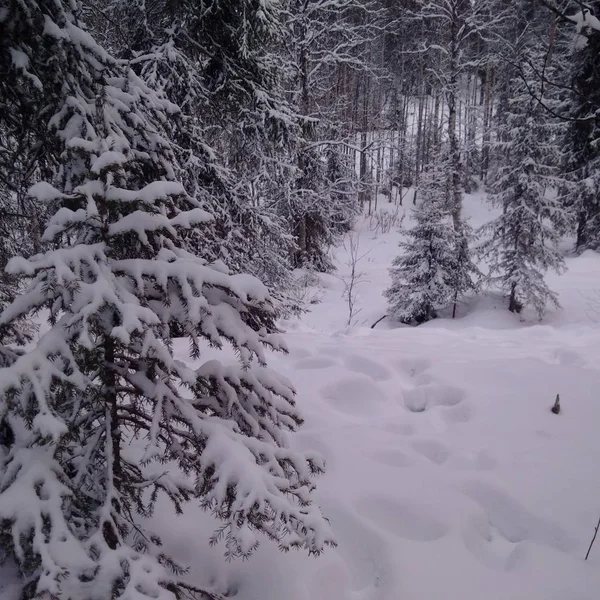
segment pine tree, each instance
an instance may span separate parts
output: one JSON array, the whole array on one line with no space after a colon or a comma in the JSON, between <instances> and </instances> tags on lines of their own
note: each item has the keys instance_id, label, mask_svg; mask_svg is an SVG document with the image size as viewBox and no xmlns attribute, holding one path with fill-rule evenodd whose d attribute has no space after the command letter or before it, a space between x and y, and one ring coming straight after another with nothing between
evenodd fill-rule
<instances>
[{"instance_id":1,"label":"pine tree","mask_svg":"<svg viewBox=\"0 0 600 600\"><path fill-rule=\"evenodd\" d=\"M490 282L500 287L509 297L509 311L520 312L524 305L531 305L541 318L548 303L558 306L557 296L545 285L544 274L549 269L562 270L563 258L557 248L561 230L565 230L569 217L556 193L559 131L539 104L540 85L530 67L540 58L537 49L517 47L512 51L520 60L522 67L521 72L511 80L505 129L501 133L501 141L496 145L504 150L504 158L497 171L488 196L492 204L502 209L502 213L481 231L489 238L482 244L482 253L490 261Z\"/></svg>"},{"instance_id":2,"label":"pine tree","mask_svg":"<svg viewBox=\"0 0 600 600\"><path fill-rule=\"evenodd\" d=\"M469 278L465 274L464 266L471 263L464 257L463 236L457 236L452 219L451 180L446 176L452 162L447 158L439 157L424 174L420 189L422 202L413 209L414 227L406 231L407 239L399 244L402 253L393 261L391 271L392 285L384 293L389 303L389 315L404 323L420 324L436 317L438 310L456 302L460 294L470 288L465 283Z\"/></svg>"},{"instance_id":3,"label":"pine tree","mask_svg":"<svg viewBox=\"0 0 600 600\"><path fill-rule=\"evenodd\" d=\"M194 498L223 522L214 539L224 538L227 556L247 556L257 547L259 532L287 547L302 547L315 554L333 541L319 510L311 504L312 476L324 470L321 461L288 450L284 432L301 424L290 383L265 368L264 348L284 349L275 329L273 308L266 287L248 274L231 275L221 262L213 264L186 251L185 231L210 226L213 219L175 177L181 170L177 149L169 137L169 119L179 108L101 47L78 20L74 3L41 0L14 4L2 23L15 46L20 43L17 33L24 30L35 44L23 46L30 72L47 70L44 80L60 82L48 99L48 133L60 151L58 168L28 190L31 197L47 206L51 215L43 237L52 247L31 257L10 259L7 271L29 286L0 315L0 325L5 327L49 308L47 330L32 348L21 348L0 370L0 418L13 432L10 447L0 447L0 545L4 558L17 567L23 582L21 598L142 599L174 600L184 594L207 595L183 583L181 569L160 549L160 542L147 525L159 496L169 497L177 513ZM211 359L195 369L174 358L171 335L176 330L189 338L192 357L201 360L204 347L230 343L239 355L239 364L227 365Z\"/></svg>"}]
</instances>

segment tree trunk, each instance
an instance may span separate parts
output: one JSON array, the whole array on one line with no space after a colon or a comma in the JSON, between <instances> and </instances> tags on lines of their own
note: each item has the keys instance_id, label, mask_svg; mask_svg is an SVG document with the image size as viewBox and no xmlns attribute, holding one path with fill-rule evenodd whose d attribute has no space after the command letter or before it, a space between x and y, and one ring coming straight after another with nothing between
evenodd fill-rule
<instances>
[{"instance_id":1,"label":"tree trunk","mask_svg":"<svg viewBox=\"0 0 600 600\"><path fill-rule=\"evenodd\" d=\"M483 183L487 183L487 175L489 167L491 135L491 131L493 114L493 77L494 73L492 68L489 64L485 72L483 95L483 127L482 150L481 167L480 176Z\"/></svg>"},{"instance_id":2,"label":"tree trunk","mask_svg":"<svg viewBox=\"0 0 600 600\"><path fill-rule=\"evenodd\" d=\"M511 284L511 290L509 300L509 311L515 313L520 313L522 308L516 297L517 287L516 283Z\"/></svg>"},{"instance_id":3,"label":"tree trunk","mask_svg":"<svg viewBox=\"0 0 600 600\"><path fill-rule=\"evenodd\" d=\"M450 198L452 217L455 231L461 231L461 219L462 201L460 167L461 163L459 142L457 131L458 72L459 68L458 62L459 54L458 39L459 17L456 4L452 3L452 9L450 51L449 82L447 94L448 114L448 134L450 153L450 159L452 171L451 176L451 191Z\"/></svg>"},{"instance_id":4,"label":"tree trunk","mask_svg":"<svg viewBox=\"0 0 600 600\"><path fill-rule=\"evenodd\" d=\"M308 58L306 48L302 47L300 51L299 60L300 96L300 106L302 114L307 118L310 114L310 99L308 75ZM301 268L306 260L308 250L307 227L306 221L307 217L302 208L296 216L295 228L298 248L295 255L294 265ZM307 187L304 176L306 174L309 161L308 154L311 151L306 146L301 148L298 157L298 168L301 175L298 184L300 189ZM306 119L302 125L305 143L309 143L313 135L311 124ZM306 37L306 32L303 32L302 40Z\"/></svg>"},{"instance_id":5,"label":"tree trunk","mask_svg":"<svg viewBox=\"0 0 600 600\"><path fill-rule=\"evenodd\" d=\"M425 91L424 89L425 85L424 82L420 85L418 106L417 127L417 132L415 142L415 182L417 182L420 174L423 170L423 129L424 103Z\"/></svg>"},{"instance_id":6,"label":"tree trunk","mask_svg":"<svg viewBox=\"0 0 600 600\"><path fill-rule=\"evenodd\" d=\"M368 188L367 174L368 170L367 152L369 116L368 112L369 104L369 80L368 76L363 74L363 107L361 125L361 149L359 175L359 201L364 211L364 206L370 195Z\"/></svg>"},{"instance_id":7,"label":"tree trunk","mask_svg":"<svg viewBox=\"0 0 600 600\"><path fill-rule=\"evenodd\" d=\"M110 443L112 454L112 475L116 489L120 488L122 478L121 455L121 433L119 420L116 373L115 370L115 352L114 341L112 337L106 336L104 340L104 362L103 385L103 396L105 401L108 406L108 412L110 416Z\"/></svg>"}]
</instances>

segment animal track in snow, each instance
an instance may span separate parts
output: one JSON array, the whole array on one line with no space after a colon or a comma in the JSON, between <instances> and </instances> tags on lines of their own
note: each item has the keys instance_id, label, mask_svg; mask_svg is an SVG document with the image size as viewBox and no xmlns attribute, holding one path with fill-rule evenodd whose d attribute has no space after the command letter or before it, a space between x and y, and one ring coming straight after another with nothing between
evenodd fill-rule
<instances>
[{"instance_id":1,"label":"animal track in snow","mask_svg":"<svg viewBox=\"0 0 600 600\"><path fill-rule=\"evenodd\" d=\"M405 374L412 378L414 378L424 373L432 364L431 360L424 358L410 358L401 360L397 364L400 372Z\"/></svg>"},{"instance_id":2,"label":"animal track in snow","mask_svg":"<svg viewBox=\"0 0 600 600\"><path fill-rule=\"evenodd\" d=\"M337 364L332 358L324 357L318 357L308 357L301 360L295 363L294 367L298 369L305 370L321 369L328 368Z\"/></svg>"},{"instance_id":3,"label":"animal track in snow","mask_svg":"<svg viewBox=\"0 0 600 600\"><path fill-rule=\"evenodd\" d=\"M389 553L386 548L384 540L372 529L364 524L361 519L356 517L340 505L326 502L322 504L323 512L331 522L331 527L335 531L338 544L336 551L341 556L348 567L352 577L352 587L357 591L375 588L389 588L393 583L393 572L388 562Z\"/></svg>"},{"instance_id":4,"label":"animal track in snow","mask_svg":"<svg viewBox=\"0 0 600 600\"><path fill-rule=\"evenodd\" d=\"M416 386L422 386L434 383L435 379L430 373L424 372L414 377L414 382Z\"/></svg>"},{"instance_id":5,"label":"animal track in snow","mask_svg":"<svg viewBox=\"0 0 600 600\"><path fill-rule=\"evenodd\" d=\"M479 561L491 569L501 571L513 570L517 565L520 555L518 551L520 545L512 543L499 533L496 528L491 526L485 514L471 515L463 531L463 541L468 551Z\"/></svg>"},{"instance_id":6,"label":"animal track in snow","mask_svg":"<svg viewBox=\"0 0 600 600\"><path fill-rule=\"evenodd\" d=\"M384 430L391 433L405 436L409 436L414 435L416 429L412 425L405 423L390 423L384 426Z\"/></svg>"},{"instance_id":7,"label":"animal track in snow","mask_svg":"<svg viewBox=\"0 0 600 600\"><path fill-rule=\"evenodd\" d=\"M329 600L334 597L344 598L348 597L348 570L341 556L339 562L327 564L320 568L306 581L307 593L306 597L312 600Z\"/></svg>"},{"instance_id":8,"label":"animal track in snow","mask_svg":"<svg viewBox=\"0 0 600 600\"><path fill-rule=\"evenodd\" d=\"M489 453L484 450L480 450L476 452L469 452L454 454L449 462L453 468L464 469L470 469L486 471L496 469L498 462Z\"/></svg>"},{"instance_id":9,"label":"animal track in snow","mask_svg":"<svg viewBox=\"0 0 600 600\"><path fill-rule=\"evenodd\" d=\"M411 466L414 462L406 455L399 451L391 449L377 451L368 457L368 458L373 461L381 464L393 467L400 468Z\"/></svg>"},{"instance_id":10,"label":"animal track in snow","mask_svg":"<svg viewBox=\"0 0 600 600\"><path fill-rule=\"evenodd\" d=\"M514 499L490 485L483 482L474 481L464 485L463 490L466 495L480 506L486 514L490 525L496 528L499 534L509 542L516 543L527 541L532 541L565 552L572 551L576 544L571 538L561 527L550 521L536 516Z\"/></svg>"},{"instance_id":11,"label":"animal track in snow","mask_svg":"<svg viewBox=\"0 0 600 600\"><path fill-rule=\"evenodd\" d=\"M377 412L382 405L386 397L383 391L370 380L365 377L351 377L328 385L321 389L321 393L324 399L332 406L339 411L345 413L362 416L370 416Z\"/></svg>"},{"instance_id":12,"label":"animal track in snow","mask_svg":"<svg viewBox=\"0 0 600 600\"><path fill-rule=\"evenodd\" d=\"M568 349L558 348L552 353L551 357L552 361L564 366L569 366L584 367L586 363L584 357L580 354L574 351Z\"/></svg>"},{"instance_id":13,"label":"animal track in snow","mask_svg":"<svg viewBox=\"0 0 600 600\"><path fill-rule=\"evenodd\" d=\"M474 459L473 464L477 469L484 470L491 470L496 468L499 462L492 456L484 450L480 450L476 455Z\"/></svg>"},{"instance_id":14,"label":"animal track in snow","mask_svg":"<svg viewBox=\"0 0 600 600\"><path fill-rule=\"evenodd\" d=\"M444 463L448 460L450 453L444 445L434 440L419 440L412 443L411 445L414 451L420 454L435 464L440 465Z\"/></svg>"},{"instance_id":15,"label":"animal track in snow","mask_svg":"<svg viewBox=\"0 0 600 600\"><path fill-rule=\"evenodd\" d=\"M358 501L356 507L359 513L369 519L380 528L399 537L413 541L433 541L442 537L446 534L447 528L423 506L409 501L397 500L391 500L384 497L374 496L367 496Z\"/></svg>"},{"instance_id":16,"label":"animal track in snow","mask_svg":"<svg viewBox=\"0 0 600 600\"><path fill-rule=\"evenodd\" d=\"M391 374L387 368L380 364L360 355L352 354L345 357L344 364L350 370L366 375L375 380L385 380L390 378Z\"/></svg>"},{"instance_id":17,"label":"animal track in snow","mask_svg":"<svg viewBox=\"0 0 600 600\"><path fill-rule=\"evenodd\" d=\"M462 402L465 397L465 392L461 389L450 385L430 383L431 384L422 385L403 391L405 407L412 412L422 412L436 406L454 406Z\"/></svg>"},{"instance_id":18,"label":"animal track in snow","mask_svg":"<svg viewBox=\"0 0 600 600\"><path fill-rule=\"evenodd\" d=\"M445 408L442 413L442 417L447 424L452 425L469 422L473 414L473 409L470 403L463 401L452 407Z\"/></svg>"}]
</instances>

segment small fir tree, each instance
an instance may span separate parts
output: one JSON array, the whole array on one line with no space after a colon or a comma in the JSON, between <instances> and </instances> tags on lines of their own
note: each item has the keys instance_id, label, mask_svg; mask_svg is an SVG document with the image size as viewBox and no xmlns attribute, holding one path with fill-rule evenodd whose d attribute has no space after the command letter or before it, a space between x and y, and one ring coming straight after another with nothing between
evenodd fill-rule
<instances>
[{"instance_id":1,"label":"small fir tree","mask_svg":"<svg viewBox=\"0 0 600 600\"><path fill-rule=\"evenodd\" d=\"M463 278L457 273L458 239L451 216L452 206L449 200L449 182L445 176L449 162L440 158L424 175L421 187L421 203L413 209L414 226L406 231L407 240L400 242L402 253L393 261L391 271L392 284L384 294L388 300L390 315L402 322L420 324L436 317L438 309L455 302L464 285Z\"/></svg>"}]
</instances>

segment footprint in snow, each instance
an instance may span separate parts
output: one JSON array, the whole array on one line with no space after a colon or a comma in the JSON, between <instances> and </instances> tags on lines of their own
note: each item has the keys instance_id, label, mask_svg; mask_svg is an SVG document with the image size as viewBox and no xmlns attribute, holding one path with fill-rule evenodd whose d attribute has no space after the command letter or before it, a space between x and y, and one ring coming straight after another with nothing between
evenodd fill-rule
<instances>
[{"instance_id":1,"label":"footprint in snow","mask_svg":"<svg viewBox=\"0 0 600 600\"><path fill-rule=\"evenodd\" d=\"M394 500L379 496L366 496L359 500L356 506L358 512L383 530L404 539L423 542L436 540L444 536L447 532L447 528L431 511L421 504L405 500Z\"/></svg>"},{"instance_id":2,"label":"footprint in snow","mask_svg":"<svg viewBox=\"0 0 600 600\"><path fill-rule=\"evenodd\" d=\"M461 424L470 421L473 415L473 409L470 403L463 401L452 407L445 407L441 413L443 420L449 425Z\"/></svg>"},{"instance_id":3,"label":"footprint in snow","mask_svg":"<svg viewBox=\"0 0 600 600\"><path fill-rule=\"evenodd\" d=\"M330 406L343 413L359 416L372 416L381 411L385 403L386 397L385 393L375 384L369 379L365 377L353 377L341 380L326 386L321 389L321 395Z\"/></svg>"},{"instance_id":4,"label":"footprint in snow","mask_svg":"<svg viewBox=\"0 0 600 600\"><path fill-rule=\"evenodd\" d=\"M389 562L390 553L383 538L372 528L360 518L336 503L326 501L321 503L322 508L336 534L338 545L336 552L344 561L352 578L351 586L356 592L378 589L378 597L382 597L381 592L394 589L394 572Z\"/></svg>"},{"instance_id":5,"label":"footprint in snow","mask_svg":"<svg viewBox=\"0 0 600 600\"><path fill-rule=\"evenodd\" d=\"M466 549L480 562L492 570L501 571L511 571L517 568L522 554L519 550L520 545L510 542L491 525L484 513L470 516L463 529L462 536Z\"/></svg>"},{"instance_id":6,"label":"footprint in snow","mask_svg":"<svg viewBox=\"0 0 600 600\"><path fill-rule=\"evenodd\" d=\"M403 392L405 406L409 411L417 413L425 411L433 407L439 406L452 407L457 405L463 401L466 395L462 389L450 385L444 384L429 383L410 389Z\"/></svg>"},{"instance_id":7,"label":"footprint in snow","mask_svg":"<svg viewBox=\"0 0 600 600\"><path fill-rule=\"evenodd\" d=\"M388 423L384 428L384 430L390 433L397 434L404 436L410 436L414 435L416 430L412 425L405 423Z\"/></svg>"},{"instance_id":8,"label":"footprint in snow","mask_svg":"<svg viewBox=\"0 0 600 600\"><path fill-rule=\"evenodd\" d=\"M568 349L558 348L551 354L551 363L557 363L563 366L567 366L581 367L585 366L586 362L582 355L574 351Z\"/></svg>"},{"instance_id":9,"label":"footprint in snow","mask_svg":"<svg viewBox=\"0 0 600 600\"><path fill-rule=\"evenodd\" d=\"M422 374L431 367L432 363L429 359L423 358L406 358L408 359L403 359L396 363L398 368L401 373L407 375L411 378L415 378Z\"/></svg>"},{"instance_id":10,"label":"footprint in snow","mask_svg":"<svg viewBox=\"0 0 600 600\"><path fill-rule=\"evenodd\" d=\"M495 469L498 464L497 460L485 450L481 450L474 452L463 452L454 454L450 460L451 466L456 469L468 470L487 471Z\"/></svg>"},{"instance_id":11,"label":"footprint in snow","mask_svg":"<svg viewBox=\"0 0 600 600\"><path fill-rule=\"evenodd\" d=\"M435 383L436 379L428 372L424 372L414 377L414 384L417 386L422 386L430 384Z\"/></svg>"},{"instance_id":12,"label":"footprint in snow","mask_svg":"<svg viewBox=\"0 0 600 600\"><path fill-rule=\"evenodd\" d=\"M448 449L442 444L433 440L419 440L412 443L411 446L414 451L426 458L431 462L438 465L444 464L448 460L450 453Z\"/></svg>"},{"instance_id":13,"label":"footprint in snow","mask_svg":"<svg viewBox=\"0 0 600 600\"><path fill-rule=\"evenodd\" d=\"M353 354L345 357L344 362L345 365L349 370L363 374L375 380L385 380L391 377L390 371L382 365L374 361L359 355Z\"/></svg>"},{"instance_id":14,"label":"footprint in snow","mask_svg":"<svg viewBox=\"0 0 600 600\"><path fill-rule=\"evenodd\" d=\"M495 528L500 536L512 544L529 541L550 547L563 552L571 552L577 544L566 531L553 522L535 515L513 498L488 483L477 481L473 481L463 485L463 492L483 510L491 527Z\"/></svg>"}]
</instances>

